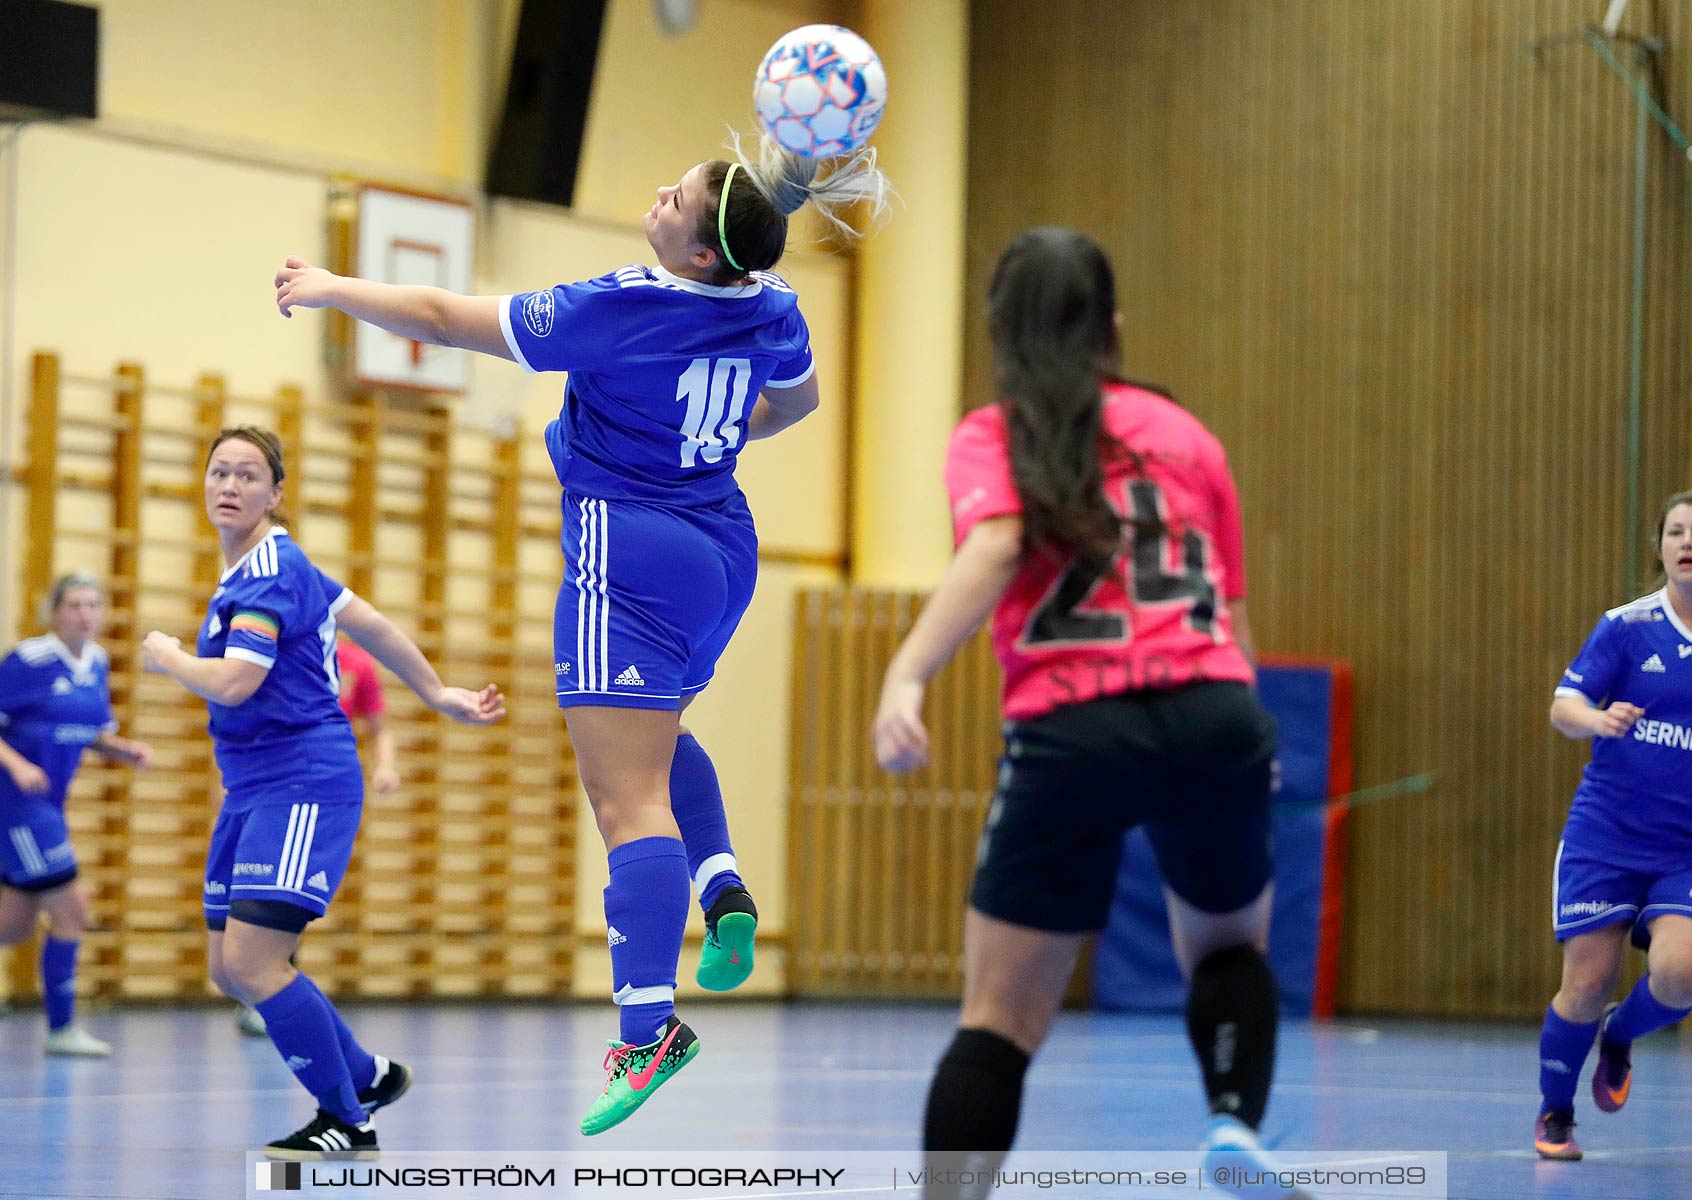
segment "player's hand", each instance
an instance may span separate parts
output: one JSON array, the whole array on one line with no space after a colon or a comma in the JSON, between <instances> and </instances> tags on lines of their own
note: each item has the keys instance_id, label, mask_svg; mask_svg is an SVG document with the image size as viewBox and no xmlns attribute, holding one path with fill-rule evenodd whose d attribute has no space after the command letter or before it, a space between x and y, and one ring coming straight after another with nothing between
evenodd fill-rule
<instances>
[{"instance_id":1,"label":"player's hand","mask_svg":"<svg viewBox=\"0 0 1692 1200\"><path fill-rule=\"evenodd\" d=\"M313 266L296 256L289 256L275 277L276 300L279 310L284 317L291 317L292 308L321 308L331 306L331 292L337 276L325 269Z\"/></svg>"},{"instance_id":2,"label":"player's hand","mask_svg":"<svg viewBox=\"0 0 1692 1200\"><path fill-rule=\"evenodd\" d=\"M165 662L170 652L180 650L180 639L157 630L148 633L143 640L141 648L141 665L145 671L153 673L166 673Z\"/></svg>"},{"instance_id":3,"label":"player's hand","mask_svg":"<svg viewBox=\"0 0 1692 1200\"><path fill-rule=\"evenodd\" d=\"M14 783L20 791L26 794L46 794L50 789L50 780L45 771L35 764L26 761L8 770Z\"/></svg>"},{"instance_id":4,"label":"player's hand","mask_svg":"<svg viewBox=\"0 0 1692 1200\"><path fill-rule=\"evenodd\" d=\"M873 725L873 737L877 760L884 770L902 773L927 765L929 758L928 735L922 720L922 707L925 685L917 680L899 680L890 678L884 686Z\"/></svg>"},{"instance_id":5,"label":"player's hand","mask_svg":"<svg viewBox=\"0 0 1692 1200\"><path fill-rule=\"evenodd\" d=\"M401 780L397 771L391 767L380 767L375 770L372 781L374 790L379 795L391 794L399 789L401 785Z\"/></svg>"},{"instance_id":6,"label":"player's hand","mask_svg":"<svg viewBox=\"0 0 1692 1200\"><path fill-rule=\"evenodd\" d=\"M462 688L446 687L429 703L431 708L461 723L476 725L489 725L505 717L504 699L496 685L490 684L477 693Z\"/></svg>"},{"instance_id":7,"label":"player's hand","mask_svg":"<svg viewBox=\"0 0 1692 1200\"><path fill-rule=\"evenodd\" d=\"M1606 738L1624 738L1632 729L1634 725L1644 714L1644 709L1640 706L1618 700L1595 714L1593 726L1595 736Z\"/></svg>"},{"instance_id":8,"label":"player's hand","mask_svg":"<svg viewBox=\"0 0 1692 1200\"><path fill-rule=\"evenodd\" d=\"M123 742L121 747L128 760L129 765L136 769L147 769L151 764L154 753L152 747L147 743L132 739Z\"/></svg>"}]
</instances>

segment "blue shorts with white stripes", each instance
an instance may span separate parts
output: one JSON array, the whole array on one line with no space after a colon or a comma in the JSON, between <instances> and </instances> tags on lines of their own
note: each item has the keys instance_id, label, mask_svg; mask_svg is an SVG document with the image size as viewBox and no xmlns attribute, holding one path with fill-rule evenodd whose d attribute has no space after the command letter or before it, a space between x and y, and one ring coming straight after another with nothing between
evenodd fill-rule
<instances>
[{"instance_id":1,"label":"blue shorts with white stripes","mask_svg":"<svg viewBox=\"0 0 1692 1200\"><path fill-rule=\"evenodd\" d=\"M1566 838L1559 842L1553 873L1553 922L1555 938L1560 942L1611 924L1625 923L1631 926L1631 940L1642 949L1650 944L1650 923L1663 914L1692 918L1692 862L1677 870L1641 870L1618 866Z\"/></svg>"},{"instance_id":2,"label":"blue shorts with white stripes","mask_svg":"<svg viewBox=\"0 0 1692 1200\"><path fill-rule=\"evenodd\" d=\"M347 870L362 813L362 795L348 802L304 802L257 805L240 811L222 810L212 831L204 882L203 905L208 923L225 921L233 900L279 901L303 908L316 917L322 916Z\"/></svg>"},{"instance_id":3,"label":"blue shorts with white stripes","mask_svg":"<svg viewBox=\"0 0 1692 1200\"><path fill-rule=\"evenodd\" d=\"M559 707L587 705L674 710L708 683L754 592L757 569L757 535L743 495L738 494L714 506L691 508L589 498L565 492L563 506L564 577L555 612L555 682Z\"/></svg>"},{"instance_id":4,"label":"blue shorts with white stripes","mask_svg":"<svg viewBox=\"0 0 1692 1200\"><path fill-rule=\"evenodd\" d=\"M59 886L75 878L78 870L62 810L49 802L9 806L0 814L0 883L25 891L41 891Z\"/></svg>"}]
</instances>

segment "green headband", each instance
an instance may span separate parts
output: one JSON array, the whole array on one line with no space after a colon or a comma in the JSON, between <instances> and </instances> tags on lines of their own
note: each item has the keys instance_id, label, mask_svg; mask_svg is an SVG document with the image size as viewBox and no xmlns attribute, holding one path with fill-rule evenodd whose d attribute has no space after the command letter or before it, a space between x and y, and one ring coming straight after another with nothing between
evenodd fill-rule
<instances>
[{"instance_id":1,"label":"green headband","mask_svg":"<svg viewBox=\"0 0 1692 1200\"><path fill-rule=\"evenodd\" d=\"M726 231L726 212L730 191L730 185L735 172L741 165L737 162L731 162L727 169L721 190L719 205L718 224L719 240L725 258L735 269L741 271L746 270L735 259L728 246Z\"/></svg>"}]
</instances>

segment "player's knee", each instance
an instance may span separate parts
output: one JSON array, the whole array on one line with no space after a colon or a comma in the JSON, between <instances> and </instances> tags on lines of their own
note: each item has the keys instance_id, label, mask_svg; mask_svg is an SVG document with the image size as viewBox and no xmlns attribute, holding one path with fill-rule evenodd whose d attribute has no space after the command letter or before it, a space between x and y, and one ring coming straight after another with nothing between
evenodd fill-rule
<instances>
[{"instance_id":1,"label":"player's knee","mask_svg":"<svg viewBox=\"0 0 1692 1200\"><path fill-rule=\"evenodd\" d=\"M88 899L79 886L72 886L65 894L47 907L50 936L63 940L77 940L85 933L91 922L91 912Z\"/></svg>"},{"instance_id":2,"label":"player's knee","mask_svg":"<svg viewBox=\"0 0 1692 1200\"><path fill-rule=\"evenodd\" d=\"M1562 985L1556 1000L1556 1007L1569 1020L1584 1023L1598 1018L1614 990L1615 978L1614 973L1600 966L1587 965L1565 970Z\"/></svg>"},{"instance_id":3,"label":"player's knee","mask_svg":"<svg viewBox=\"0 0 1692 1200\"><path fill-rule=\"evenodd\" d=\"M210 977L213 983L223 995L242 1003L246 1003L246 998L226 969L219 962L211 965L209 971Z\"/></svg>"},{"instance_id":4,"label":"player's knee","mask_svg":"<svg viewBox=\"0 0 1692 1200\"><path fill-rule=\"evenodd\" d=\"M1660 953L1654 945L1649 960L1652 993L1659 1002L1670 1008L1682 1009L1692 1007L1692 947L1683 946L1665 947Z\"/></svg>"},{"instance_id":5,"label":"player's knee","mask_svg":"<svg viewBox=\"0 0 1692 1200\"><path fill-rule=\"evenodd\" d=\"M13 945L27 940L33 932L35 922L33 909L26 913L8 914L0 920L0 946Z\"/></svg>"},{"instance_id":6,"label":"player's knee","mask_svg":"<svg viewBox=\"0 0 1692 1200\"><path fill-rule=\"evenodd\" d=\"M277 980L287 975L289 968L286 959L238 947L232 954L226 942L223 969L226 982L218 984L229 996L250 1004L254 998L266 996L278 990Z\"/></svg>"}]
</instances>

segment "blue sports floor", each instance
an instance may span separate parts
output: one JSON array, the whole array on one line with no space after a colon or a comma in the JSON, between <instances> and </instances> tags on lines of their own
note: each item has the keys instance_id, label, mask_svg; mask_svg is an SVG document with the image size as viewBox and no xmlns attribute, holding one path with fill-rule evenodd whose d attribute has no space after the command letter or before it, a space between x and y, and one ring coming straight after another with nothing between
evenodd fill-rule
<instances>
[{"instance_id":1,"label":"blue sports floor","mask_svg":"<svg viewBox=\"0 0 1692 1200\"><path fill-rule=\"evenodd\" d=\"M606 1006L348 1006L346 1016L367 1046L412 1064L418 1077L412 1092L377 1118L384 1149L502 1151L771 1148L839 1151L914 1148L931 1066L949 1037L954 1012L944 1007L695 1003L684 1014L703 1040L699 1057L627 1124L589 1142L574 1130L579 1116L604 1081L599 1065L614 1019ZM1275 1097L1264 1131L1288 1150L1432 1149L1449 1151L1452 1198L1592 1197L1607 1200L1685 1200L1692 1195L1692 1054L1674 1034L1657 1035L1636 1047L1633 1097L1617 1116L1598 1115L1582 1089L1578 1135L1589 1157L1581 1164L1540 1164L1529 1146L1536 1101L1536 1027L1344 1023L1285 1027ZM311 1107L266 1041L239 1037L228 1008L92 1010L84 1023L118 1048L111 1060L48 1060L41 1055L39 1009L0 1016L0 1198L105 1197L117 1200L220 1200L245 1195L246 1152L304 1123ZM1032 1149L1190 1150L1200 1134L1202 1109L1196 1075L1179 1018L1066 1013L1029 1079L1018 1145Z\"/></svg>"}]
</instances>

